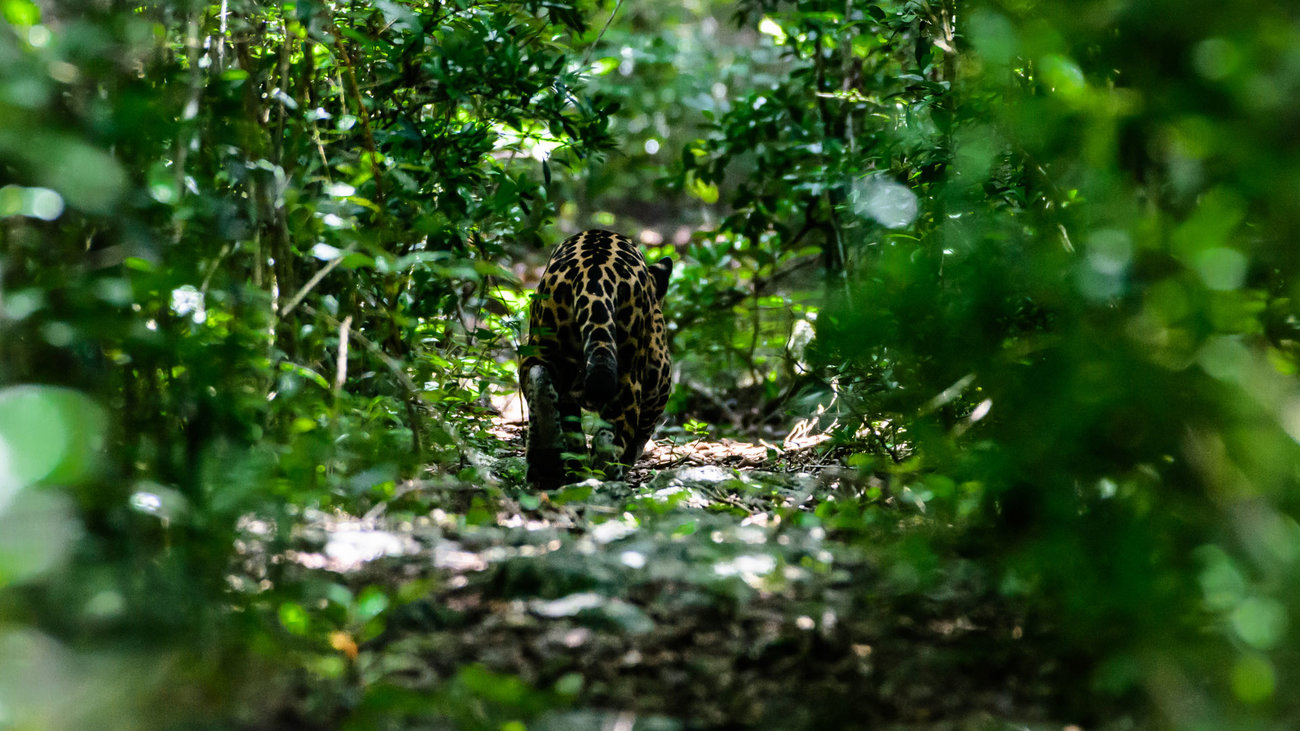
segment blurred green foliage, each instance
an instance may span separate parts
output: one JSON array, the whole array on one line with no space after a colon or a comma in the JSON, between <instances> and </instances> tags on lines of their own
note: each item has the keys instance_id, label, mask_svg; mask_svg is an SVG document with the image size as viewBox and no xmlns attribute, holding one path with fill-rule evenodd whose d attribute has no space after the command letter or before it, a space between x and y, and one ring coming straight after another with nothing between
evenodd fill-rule
<instances>
[{"instance_id":1,"label":"blurred green foliage","mask_svg":"<svg viewBox=\"0 0 1300 731\"><path fill-rule=\"evenodd\" d=\"M1300 710L1284 691L1300 671L1289 631L1298 606L1293 574L1300 549L1297 504L1297 429L1296 184L1300 25L1288 4L898 2L873 4L745 2L738 12L785 52L787 77L740 98L684 156L677 185L716 184L739 175L728 216L706 246L739 255L758 273L813 244L826 278L809 356L823 378L797 404L820 404L845 440L899 432L906 445L862 462L926 489L929 508L966 516L963 552L999 565L1007 592L1055 626L1056 651L1079 662L1080 706L1097 713L1107 699L1144 697L1161 725L1210 728L1293 724Z\"/></svg>"},{"instance_id":2,"label":"blurred green foliage","mask_svg":"<svg viewBox=\"0 0 1300 731\"><path fill-rule=\"evenodd\" d=\"M472 455L499 445L487 432L488 397L510 387L522 267L559 227L641 224L643 242L675 248L682 260L669 302L682 385L670 407L702 435L708 420L780 433L795 418L829 434L863 482L860 492L772 513L871 554L881 574L849 585L850 600L922 617L940 602L982 602L1030 628L1024 647L1056 670L1051 710L1084 723L1183 728L1288 728L1297 725L1298 513L1300 136L1300 12L1288 2L893 0L654 4L566 2L178 3L0 0L0 672L0 728L172 726L205 714L256 724L309 684L297 716L370 726L429 716L469 727L503 728L576 703L582 675L536 686L472 661L456 666L430 698L359 672L348 660L431 587L417 581L356 587L270 562L254 582L237 570L255 543L280 551L309 510L429 510L402 481L485 484ZM619 587L623 576L562 554L571 564L541 578L501 571L500 597ZM617 512L671 525L660 545L711 546L682 494L619 503ZM537 497L464 490L440 505L460 528L492 527L502 506L537 510ZM580 505L592 497L585 486L554 495L556 505ZM710 508L720 516L750 514L734 494Z\"/></svg>"},{"instance_id":3,"label":"blurred green foliage","mask_svg":"<svg viewBox=\"0 0 1300 731\"><path fill-rule=\"evenodd\" d=\"M392 494L394 482L426 468L453 480L472 450L486 444L485 397L515 377L497 353L510 343L517 303L497 290L516 276L502 267L503 252L540 247L539 229L554 213L544 185L552 166L578 167L610 145L607 123L617 104L584 90L575 48L588 38L587 7L555 2L477 3L271 4L247 1L118 4L8 0L0 5L0 271L3 300L0 382L16 385L0 394L0 430L5 446L0 491L5 523L30 519L31 529L6 531L0 575L0 635L23 620L73 649L102 650L122 642L182 646L217 659L192 666L195 676L219 673L225 659L272 641L278 629L249 622L248 607L278 612L312 590L289 583L232 597L228 578L243 515L261 515L282 545L303 507L338 505L361 511ZM165 724L238 690L241 677L216 682L158 722ZM0 726L54 712L39 693L19 709L0 702ZM79 673L67 667L65 687L112 678L115 664ZM5 697L20 697L42 678L19 676Z\"/></svg>"}]
</instances>

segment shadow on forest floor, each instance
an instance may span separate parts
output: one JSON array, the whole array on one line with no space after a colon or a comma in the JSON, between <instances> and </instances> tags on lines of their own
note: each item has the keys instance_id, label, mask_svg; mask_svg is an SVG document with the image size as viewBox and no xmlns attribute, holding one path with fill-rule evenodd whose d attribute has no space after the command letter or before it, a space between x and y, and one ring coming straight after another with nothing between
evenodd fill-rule
<instances>
[{"instance_id":1,"label":"shadow on forest floor","mask_svg":"<svg viewBox=\"0 0 1300 731\"><path fill-rule=\"evenodd\" d=\"M509 451L488 459L493 475L486 485L434 479L406 486L409 510L382 504L363 517L318 513L305 517L285 562L290 572L329 575L358 594L378 585L391 599L372 620L335 633L331 644L347 659L348 671L333 680L349 708L311 708L322 687L301 689L299 706L287 712L293 723L358 724L437 718L434 727L495 728L516 719L533 728L911 728L926 729L1063 728L1046 720L1057 668L1038 659L1020 619L1007 610L978 566L959 557L914 556L920 545L943 544L945 528L887 497L867 501L865 480L819 456L816 445L795 449L725 440L653 446L626 483L578 483L541 497L510 484L520 472L522 422L495 425ZM852 513L855 532L839 530L836 516Z\"/></svg>"}]
</instances>

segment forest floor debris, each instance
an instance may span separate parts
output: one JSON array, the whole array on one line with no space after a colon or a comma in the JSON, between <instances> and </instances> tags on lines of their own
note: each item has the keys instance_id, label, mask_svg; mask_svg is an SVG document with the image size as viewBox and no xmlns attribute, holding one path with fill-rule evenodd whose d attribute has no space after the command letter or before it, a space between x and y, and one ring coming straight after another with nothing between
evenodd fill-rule
<instances>
[{"instance_id":1,"label":"forest floor debris","mask_svg":"<svg viewBox=\"0 0 1300 731\"><path fill-rule=\"evenodd\" d=\"M299 529L301 548L291 556L291 570L341 582L353 604L331 647L347 656L347 670L331 680L341 698L359 699L360 706L333 710L349 718L441 715L459 728L493 728L517 718L536 728L878 728L981 729L1044 724L1054 667L1036 662L1021 621L1005 609L977 566L954 559L926 569L900 557L909 531L935 532L901 507L882 525L879 551L840 541L829 504L851 505L837 471L790 472L773 445L697 440L688 446L656 443L627 483L577 483L543 497L499 488L449 490L433 482L410 491L420 509L367 516L317 515ZM285 718L320 723L322 710L305 703L322 689L303 687L299 704ZM371 617L356 608L376 585L393 601ZM518 450L522 423L496 425Z\"/></svg>"}]
</instances>

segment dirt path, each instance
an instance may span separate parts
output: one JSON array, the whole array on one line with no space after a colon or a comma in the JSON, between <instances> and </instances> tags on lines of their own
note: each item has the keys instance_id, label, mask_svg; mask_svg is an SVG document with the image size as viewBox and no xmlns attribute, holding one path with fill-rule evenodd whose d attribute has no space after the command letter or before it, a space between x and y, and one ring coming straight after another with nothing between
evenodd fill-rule
<instances>
[{"instance_id":1,"label":"dirt path","mask_svg":"<svg viewBox=\"0 0 1300 731\"><path fill-rule=\"evenodd\" d=\"M434 480L408 486L405 510L381 507L364 517L309 515L287 569L337 583L359 598L379 587L387 601L373 617L341 626L331 643L347 662L348 672L330 682L357 706L334 709L326 724L367 714L376 719L441 717L457 728L497 728L514 719L533 728L1002 728L1006 719L1038 719L1045 670L1014 648L1024 633L972 574L917 576L915 567L896 564L899 536L917 517L897 510L884 524L871 528L858 516L856 534L835 529L837 510L859 511L854 486L837 470L775 472L770 467L819 463L814 448L699 440L687 445L655 444L625 484L579 484L542 497L504 484L470 485ZM523 422L504 420L494 428L507 444L521 452ZM320 710L303 705L286 718L320 723ZM507 470L520 459L508 451L497 467ZM302 699L316 697L320 687L303 687Z\"/></svg>"}]
</instances>

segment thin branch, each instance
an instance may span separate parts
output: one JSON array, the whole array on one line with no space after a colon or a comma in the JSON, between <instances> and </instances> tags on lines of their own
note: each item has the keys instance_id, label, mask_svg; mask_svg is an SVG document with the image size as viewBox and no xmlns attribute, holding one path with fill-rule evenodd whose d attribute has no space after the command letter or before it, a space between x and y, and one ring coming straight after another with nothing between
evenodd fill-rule
<instances>
[{"instance_id":1,"label":"thin branch","mask_svg":"<svg viewBox=\"0 0 1300 731\"><path fill-rule=\"evenodd\" d=\"M586 51L578 68L587 68L591 54L602 39L614 19L617 15L621 7L623 0L617 0L614 8L601 30Z\"/></svg>"},{"instance_id":2,"label":"thin branch","mask_svg":"<svg viewBox=\"0 0 1300 731\"><path fill-rule=\"evenodd\" d=\"M313 275L311 279L276 313L281 320L288 316L301 302L306 295L331 271L340 264L344 257L353 251L354 247L349 247L339 253L337 257L331 260Z\"/></svg>"},{"instance_id":3,"label":"thin branch","mask_svg":"<svg viewBox=\"0 0 1300 731\"><path fill-rule=\"evenodd\" d=\"M351 331L350 339L355 340L362 348L381 360L393 375L402 390L412 436L412 453L419 456L423 450L420 432L420 420L419 407L423 406L420 389L406 372L401 363L387 353L378 345L358 331ZM439 424L453 444L463 455L473 450L471 446L462 439L457 431L447 422L439 420ZM302 309L310 316L323 319L329 326L343 329L343 323L328 313L321 312L306 304L301 304Z\"/></svg>"}]
</instances>

